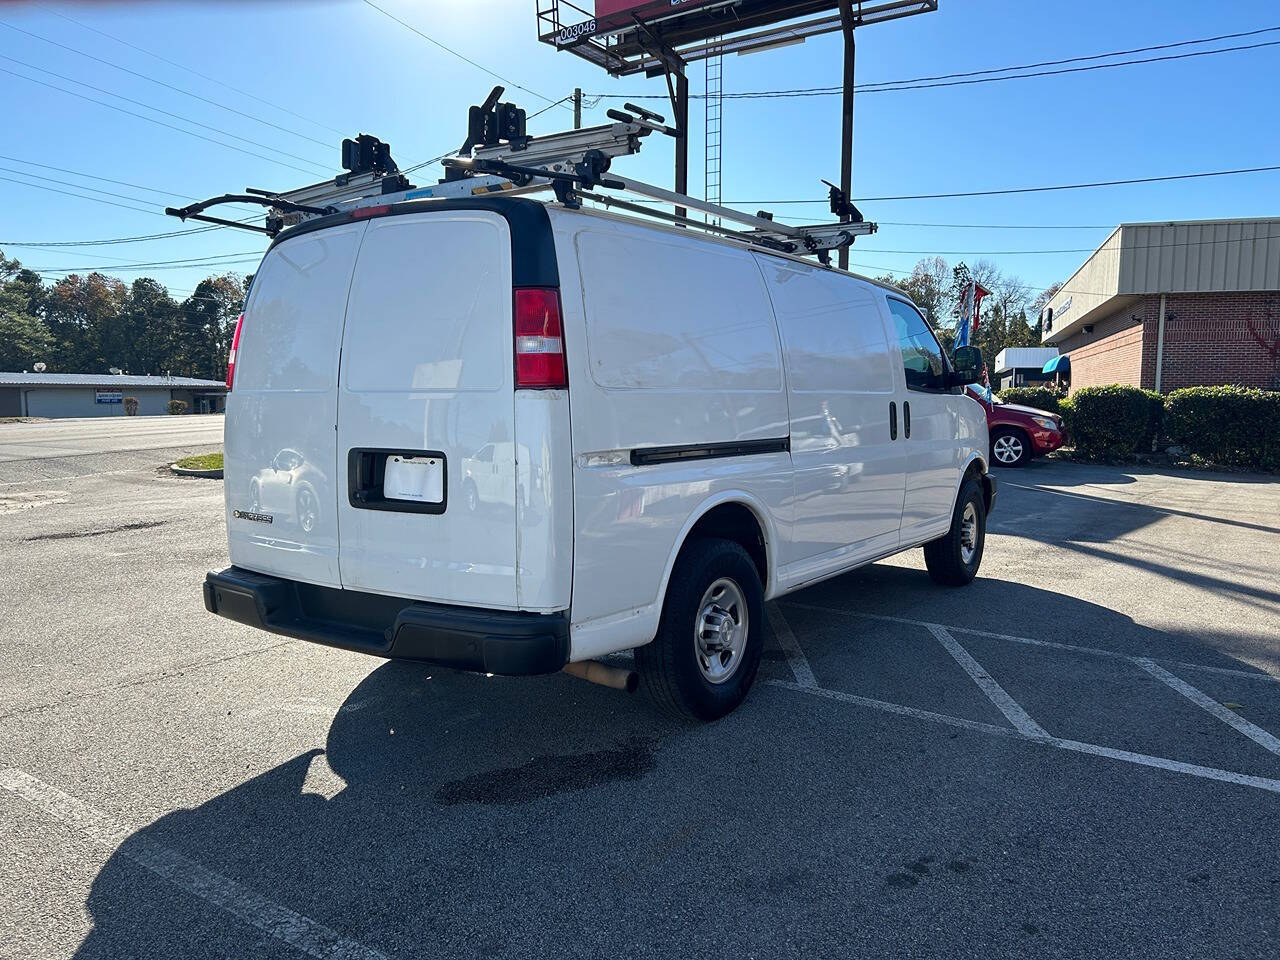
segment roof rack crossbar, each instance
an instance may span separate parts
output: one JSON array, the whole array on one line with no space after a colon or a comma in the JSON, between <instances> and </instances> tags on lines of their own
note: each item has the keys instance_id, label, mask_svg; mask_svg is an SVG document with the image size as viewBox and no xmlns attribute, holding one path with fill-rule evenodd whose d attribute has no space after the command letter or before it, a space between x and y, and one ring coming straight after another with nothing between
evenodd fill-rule
<instances>
[{"instance_id":1,"label":"roof rack crossbar","mask_svg":"<svg viewBox=\"0 0 1280 960\"><path fill-rule=\"evenodd\" d=\"M435 185L415 188L394 164L386 144L368 134L344 143L343 162L349 172L321 182L279 193L251 189L245 194L227 194L185 207L165 209L173 216L262 232L271 236L306 219L378 204L492 194L518 195L549 188L564 206L578 208L584 196L608 206L773 250L815 255L828 264L830 251L847 247L858 237L876 232L877 224L868 222L836 187L830 190L832 213L845 219L835 223L794 225L777 222L766 210L752 214L609 172L612 160L637 153L649 134L678 135L657 113L627 104L627 111L609 110L610 123L534 137L525 132L525 112L512 103L498 103L503 88L496 87L482 105L470 108L468 139L458 156L442 159L446 176ZM265 228L203 215L207 207L232 202L255 203L269 208ZM673 215L605 192L619 191L677 208ZM706 221L689 218L687 210L704 214ZM745 229L722 227L724 221Z\"/></svg>"}]
</instances>

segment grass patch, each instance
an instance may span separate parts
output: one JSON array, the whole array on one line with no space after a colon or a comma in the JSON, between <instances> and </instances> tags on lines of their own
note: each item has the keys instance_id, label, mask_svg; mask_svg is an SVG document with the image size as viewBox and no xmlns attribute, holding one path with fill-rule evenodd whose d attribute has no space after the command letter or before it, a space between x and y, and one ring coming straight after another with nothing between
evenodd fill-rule
<instances>
[{"instance_id":1,"label":"grass patch","mask_svg":"<svg viewBox=\"0 0 1280 960\"><path fill-rule=\"evenodd\" d=\"M223 452L216 453L186 457L175 462L177 466L184 469L203 470L223 470Z\"/></svg>"}]
</instances>

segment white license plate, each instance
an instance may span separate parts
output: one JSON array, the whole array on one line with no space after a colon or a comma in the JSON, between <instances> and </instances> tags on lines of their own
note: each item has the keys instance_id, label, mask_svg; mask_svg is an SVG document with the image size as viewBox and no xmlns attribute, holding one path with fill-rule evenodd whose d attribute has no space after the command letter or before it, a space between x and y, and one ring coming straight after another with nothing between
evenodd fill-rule
<instances>
[{"instance_id":1,"label":"white license plate","mask_svg":"<svg viewBox=\"0 0 1280 960\"><path fill-rule=\"evenodd\" d=\"M430 503L442 503L444 498L444 460L437 457L404 457L393 455L386 458L383 492L385 499L391 499Z\"/></svg>"}]
</instances>

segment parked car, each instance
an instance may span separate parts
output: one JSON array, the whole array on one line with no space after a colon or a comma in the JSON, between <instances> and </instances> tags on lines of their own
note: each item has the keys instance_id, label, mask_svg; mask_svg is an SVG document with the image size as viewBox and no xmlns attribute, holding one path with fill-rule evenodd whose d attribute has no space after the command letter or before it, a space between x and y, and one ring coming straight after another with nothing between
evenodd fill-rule
<instances>
[{"instance_id":1,"label":"parked car","mask_svg":"<svg viewBox=\"0 0 1280 960\"><path fill-rule=\"evenodd\" d=\"M764 602L901 551L922 546L928 571L939 584L966 585L979 570L996 483L989 474L987 421L961 388L979 377L980 354L963 347L950 362L921 314L901 292L788 254L644 221L513 197L415 201L316 218L277 236L257 272L235 337L225 431L225 491L231 567L207 575L203 596L210 611L269 631L373 654L506 675L610 670L586 661L633 648L641 683L659 705L680 716L712 719L737 707L755 679L765 640ZM324 509L309 528L278 523L252 483L285 447L320 469L311 475ZM478 463L489 464L489 483L477 483ZM468 509L498 499L504 509Z\"/></svg>"},{"instance_id":2,"label":"parked car","mask_svg":"<svg viewBox=\"0 0 1280 960\"><path fill-rule=\"evenodd\" d=\"M1062 419L1058 414L1031 407L1004 402L987 387L975 384L966 387L966 392L984 406L990 438L990 459L996 465L1010 467L1022 467L1033 457L1048 453L1061 447L1065 441L1066 434Z\"/></svg>"},{"instance_id":3,"label":"parked car","mask_svg":"<svg viewBox=\"0 0 1280 960\"><path fill-rule=\"evenodd\" d=\"M320 500L316 493L316 483L325 484L325 477L317 476L318 470L297 450L286 448L279 451L270 462L255 474L249 484L249 509L254 512L268 510L283 523L297 523L306 534L312 530L321 513Z\"/></svg>"}]
</instances>

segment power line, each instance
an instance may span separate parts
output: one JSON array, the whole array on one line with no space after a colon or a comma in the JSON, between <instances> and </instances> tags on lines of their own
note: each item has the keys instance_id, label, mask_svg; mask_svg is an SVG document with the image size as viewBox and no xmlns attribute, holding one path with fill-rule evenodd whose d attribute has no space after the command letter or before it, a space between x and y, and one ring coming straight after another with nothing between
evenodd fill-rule
<instances>
[{"instance_id":1,"label":"power line","mask_svg":"<svg viewBox=\"0 0 1280 960\"><path fill-rule=\"evenodd\" d=\"M69 268L43 268L36 273L62 275L92 273L102 273L108 271L137 272L142 271L188 269L199 267L227 267L260 262L261 253L251 257L241 257L237 259L209 262L195 262L179 261L131 264L121 264L98 266L84 266Z\"/></svg>"},{"instance_id":2,"label":"power line","mask_svg":"<svg viewBox=\"0 0 1280 960\"><path fill-rule=\"evenodd\" d=\"M134 211L162 217L167 215L158 210L130 205L58 189L41 184L33 183L8 177L0 177L0 180L50 192L78 198Z\"/></svg>"},{"instance_id":3,"label":"power line","mask_svg":"<svg viewBox=\"0 0 1280 960\"><path fill-rule=\"evenodd\" d=\"M564 103L568 100L572 99L572 94L552 103L527 116L526 121L533 119L551 109Z\"/></svg>"},{"instance_id":4,"label":"power line","mask_svg":"<svg viewBox=\"0 0 1280 960\"><path fill-rule=\"evenodd\" d=\"M504 84L522 90L547 102L554 105L552 99L529 88L508 79L429 36L410 24L369 0L362 0L365 4L414 33L431 44L499 80Z\"/></svg>"},{"instance_id":5,"label":"power line","mask_svg":"<svg viewBox=\"0 0 1280 960\"><path fill-rule=\"evenodd\" d=\"M1084 248L1012 250L911 250L859 249L861 253L890 255L951 256L967 257L979 256L1041 255L1071 253L1096 253L1099 247L1086 247ZM1229 237L1213 239L1178 240L1168 242L1144 244L1124 244L1124 251L1151 249L1167 249L1194 246L1206 246L1230 243L1255 242L1259 240L1280 240L1280 233L1269 233L1263 236L1243 237Z\"/></svg>"},{"instance_id":6,"label":"power line","mask_svg":"<svg viewBox=\"0 0 1280 960\"><path fill-rule=\"evenodd\" d=\"M251 256L261 256L261 252L251 250L189 258L183 258L158 261L127 261L122 265L129 267L154 267L176 265L202 265L203 261L218 260L229 258L243 258ZM117 269L117 267L90 267L80 266L67 268L43 268L38 272L56 273Z\"/></svg>"},{"instance_id":7,"label":"power line","mask_svg":"<svg viewBox=\"0 0 1280 960\"><path fill-rule=\"evenodd\" d=\"M1111 186L1174 181L1275 171L1280 170L1280 165L1263 166L1183 174L1079 183L1003 189L930 194L866 197L855 198L855 202L893 201L956 198L1018 194L1071 190ZM772 200L726 201L742 205L828 204L830 200L776 199Z\"/></svg>"},{"instance_id":8,"label":"power line","mask_svg":"<svg viewBox=\"0 0 1280 960\"><path fill-rule=\"evenodd\" d=\"M0 20L0 25L25 35L136 77L261 124L326 147L332 145L305 134L264 119L158 79L141 72L130 69L113 62L60 42Z\"/></svg>"},{"instance_id":9,"label":"power line","mask_svg":"<svg viewBox=\"0 0 1280 960\"><path fill-rule=\"evenodd\" d=\"M882 81L868 86L879 86L921 83L1032 69L1091 61L1154 51L1242 38L1280 31L1280 26L1272 26L1253 30L1109 52L1019 65L940 75L918 77L895 81Z\"/></svg>"},{"instance_id":10,"label":"power line","mask_svg":"<svg viewBox=\"0 0 1280 960\"><path fill-rule=\"evenodd\" d=\"M216 78L200 72L183 63L169 59L136 44L71 17L53 7L40 2L38 5L55 15L84 29L100 35L202 79L254 100L313 125L337 134L342 135L342 131L297 113L290 109L248 91L243 90Z\"/></svg>"},{"instance_id":11,"label":"power line","mask_svg":"<svg viewBox=\"0 0 1280 960\"><path fill-rule=\"evenodd\" d=\"M46 241L42 242L28 241L0 241L0 247L37 248L57 248L110 245L166 239L224 229L221 225L210 225L190 229L136 236L112 238L97 240L65 241Z\"/></svg>"},{"instance_id":12,"label":"power line","mask_svg":"<svg viewBox=\"0 0 1280 960\"><path fill-rule=\"evenodd\" d=\"M143 198L139 198L99 189L73 182L41 175L40 181L68 186L93 193L98 193L111 197L142 203L150 202ZM0 165L0 171L34 178L35 175L22 170Z\"/></svg>"},{"instance_id":13,"label":"power line","mask_svg":"<svg viewBox=\"0 0 1280 960\"><path fill-rule=\"evenodd\" d=\"M890 92L894 90L925 89L1063 74L1183 59L1278 45L1280 40L1168 56L1136 59L1113 63L1058 70L1051 70L979 79L963 79L981 75L1031 70L1035 68L1088 61L1151 51L1258 35L1280 30L1280 25L1250 31L1072 58L958 73L855 85L855 91L861 93ZM841 93L841 87L818 87L724 93L725 99L758 99L832 95ZM667 99L664 94L618 94L602 93L591 95L612 99ZM702 98L706 94L690 94L692 100Z\"/></svg>"},{"instance_id":14,"label":"power line","mask_svg":"<svg viewBox=\"0 0 1280 960\"><path fill-rule=\"evenodd\" d=\"M148 186L113 179L85 173L69 169L8 156L0 155L0 159L12 162L56 171L108 183L181 199L194 199L185 195ZM11 170L10 172L24 172Z\"/></svg>"},{"instance_id":15,"label":"power line","mask_svg":"<svg viewBox=\"0 0 1280 960\"><path fill-rule=\"evenodd\" d=\"M0 160L7 160L29 166L61 172L84 178L145 191L164 196L187 200L198 199L190 196L147 186L114 179L42 163L0 155ZM48 178L44 178L52 182L95 192L103 192L80 184ZM34 178L35 175L22 170L0 166L0 170ZM149 202L140 198L126 198L139 200L139 202ZM240 204L241 209L251 209ZM108 193L107 195L118 196Z\"/></svg>"},{"instance_id":16,"label":"power line","mask_svg":"<svg viewBox=\"0 0 1280 960\"><path fill-rule=\"evenodd\" d=\"M97 86L0 54L0 58L57 78L136 105L242 142L257 145L280 155L301 161L323 170L322 165L307 158L276 148L259 144L255 141L224 130L113 92ZM311 177L314 173L297 166L237 147L120 107L1 67L0 71L118 111L240 152L306 173Z\"/></svg>"},{"instance_id":17,"label":"power line","mask_svg":"<svg viewBox=\"0 0 1280 960\"><path fill-rule=\"evenodd\" d=\"M1180 54L1122 61L1113 63L1023 73L1014 75L888 87L880 87L861 90L863 94L940 88L1088 72L1113 68L1179 60L1276 46L1280 46L1280 41L1268 41L1253 44ZM764 99L819 95L826 96L840 94L840 90L825 90L821 91L763 92L725 94L726 98L743 99Z\"/></svg>"}]
</instances>

